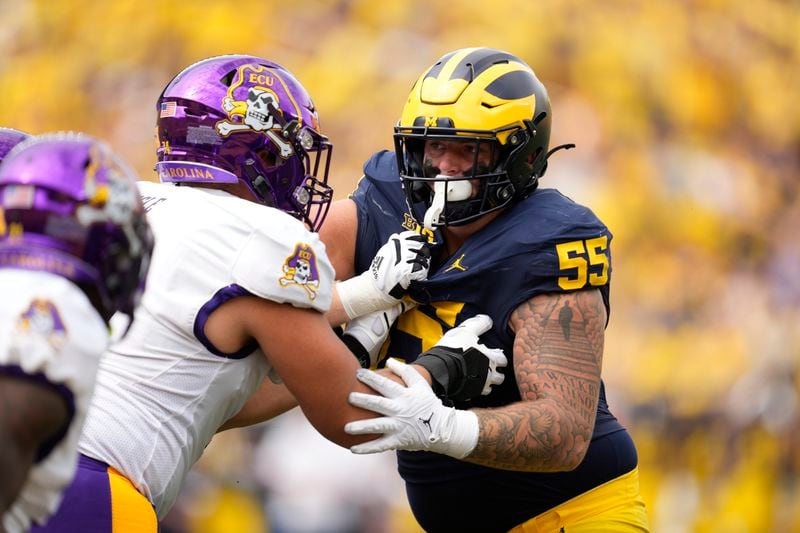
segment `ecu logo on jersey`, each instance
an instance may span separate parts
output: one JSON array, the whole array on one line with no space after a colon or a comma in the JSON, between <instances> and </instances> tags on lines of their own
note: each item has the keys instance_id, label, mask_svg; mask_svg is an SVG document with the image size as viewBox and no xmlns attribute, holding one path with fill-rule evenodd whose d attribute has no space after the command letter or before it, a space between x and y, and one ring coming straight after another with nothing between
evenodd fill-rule
<instances>
[{"instance_id":1,"label":"ecu logo on jersey","mask_svg":"<svg viewBox=\"0 0 800 533\"><path fill-rule=\"evenodd\" d=\"M284 274L279 278L279 282L282 287L299 286L304 289L309 299L313 300L316 298L320 283L315 253L309 244L297 243L293 253L284 261L283 268Z\"/></svg>"},{"instance_id":2,"label":"ecu logo on jersey","mask_svg":"<svg viewBox=\"0 0 800 533\"><path fill-rule=\"evenodd\" d=\"M66 327L56 306L48 300L40 298L34 298L26 310L21 313L16 324L13 347L21 354L27 353L29 355L43 353L32 349L32 345L36 345L44 341L55 354L63 347L66 340Z\"/></svg>"}]
</instances>

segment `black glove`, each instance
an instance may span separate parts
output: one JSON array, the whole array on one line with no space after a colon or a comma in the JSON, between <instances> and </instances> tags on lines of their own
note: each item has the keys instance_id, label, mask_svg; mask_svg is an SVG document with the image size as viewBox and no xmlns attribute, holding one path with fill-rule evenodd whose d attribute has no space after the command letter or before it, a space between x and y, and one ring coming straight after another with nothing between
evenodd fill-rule
<instances>
[{"instance_id":1,"label":"black glove","mask_svg":"<svg viewBox=\"0 0 800 533\"><path fill-rule=\"evenodd\" d=\"M491 328L492 320L486 315L477 315L450 330L430 349L420 355L413 363L428 369L433 382L431 387L438 396L453 401L467 401L479 395L490 394L492 386L501 384L505 377L497 369L506 365L507 360L501 349L489 348L479 342L478 336Z\"/></svg>"}]
</instances>

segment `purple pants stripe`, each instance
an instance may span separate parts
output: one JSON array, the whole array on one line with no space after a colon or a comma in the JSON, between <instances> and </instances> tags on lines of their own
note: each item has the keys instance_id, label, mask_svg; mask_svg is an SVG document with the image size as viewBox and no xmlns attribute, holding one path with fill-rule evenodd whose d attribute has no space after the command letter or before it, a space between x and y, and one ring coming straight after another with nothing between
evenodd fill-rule
<instances>
[{"instance_id":1,"label":"purple pants stripe","mask_svg":"<svg viewBox=\"0 0 800 533\"><path fill-rule=\"evenodd\" d=\"M34 526L30 533L114 533L112 527L112 512L110 484L106 464L80 454L78 466L75 477L64 493L63 500L56 514L52 516L45 526Z\"/></svg>"}]
</instances>

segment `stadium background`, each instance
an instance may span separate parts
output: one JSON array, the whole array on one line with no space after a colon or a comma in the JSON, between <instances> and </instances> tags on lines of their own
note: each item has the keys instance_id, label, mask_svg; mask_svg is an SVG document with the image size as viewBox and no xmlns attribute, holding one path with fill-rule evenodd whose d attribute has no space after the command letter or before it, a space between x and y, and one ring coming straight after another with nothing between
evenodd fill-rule
<instances>
[{"instance_id":1,"label":"stadium background","mask_svg":"<svg viewBox=\"0 0 800 533\"><path fill-rule=\"evenodd\" d=\"M603 368L612 410L630 429L639 447L642 488L655 532L717 532L800 531L800 414L797 391L800 378L800 201L797 187L800 152L800 4L794 1L760 0L585 1L569 0L394 0L196 1L186 2L0 0L0 124L36 133L61 129L81 130L106 139L134 165L144 179L153 179L155 99L166 82L184 66L209 55L236 52L262 55L287 66L308 87L320 111L322 126L335 144L332 178L339 199L354 187L363 161L376 149L391 146L391 131L409 88L422 69L446 51L466 46L490 46L508 50L528 61L549 89L555 117L553 143L575 142L579 148L556 156L544 181L592 208L614 231L613 307ZM220 434L190 477L179 504L163 528L169 532L268 531L415 532L391 455L357 458L314 435L299 416L289 414L263 426Z\"/></svg>"}]
</instances>

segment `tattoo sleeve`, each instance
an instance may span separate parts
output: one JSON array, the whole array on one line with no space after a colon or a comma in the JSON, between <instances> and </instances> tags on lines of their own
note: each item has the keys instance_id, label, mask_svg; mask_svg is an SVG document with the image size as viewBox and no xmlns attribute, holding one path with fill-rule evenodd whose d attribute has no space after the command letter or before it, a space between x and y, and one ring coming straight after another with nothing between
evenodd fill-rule
<instances>
[{"instance_id":1,"label":"tattoo sleeve","mask_svg":"<svg viewBox=\"0 0 800 533\"><path fill-rule=\"evenodd\" d=\"M480 437L476 448L466 460L500 469L549 472L575 469L584 456L593 432L599 393L606 313L599 291L589 290L562 294L539 295L522 304L512 313L510 324L516 335L513 348L515 376L520 390L521 401L495 409L475 409L480 425Z\"/></svg>"}]
</instances>

